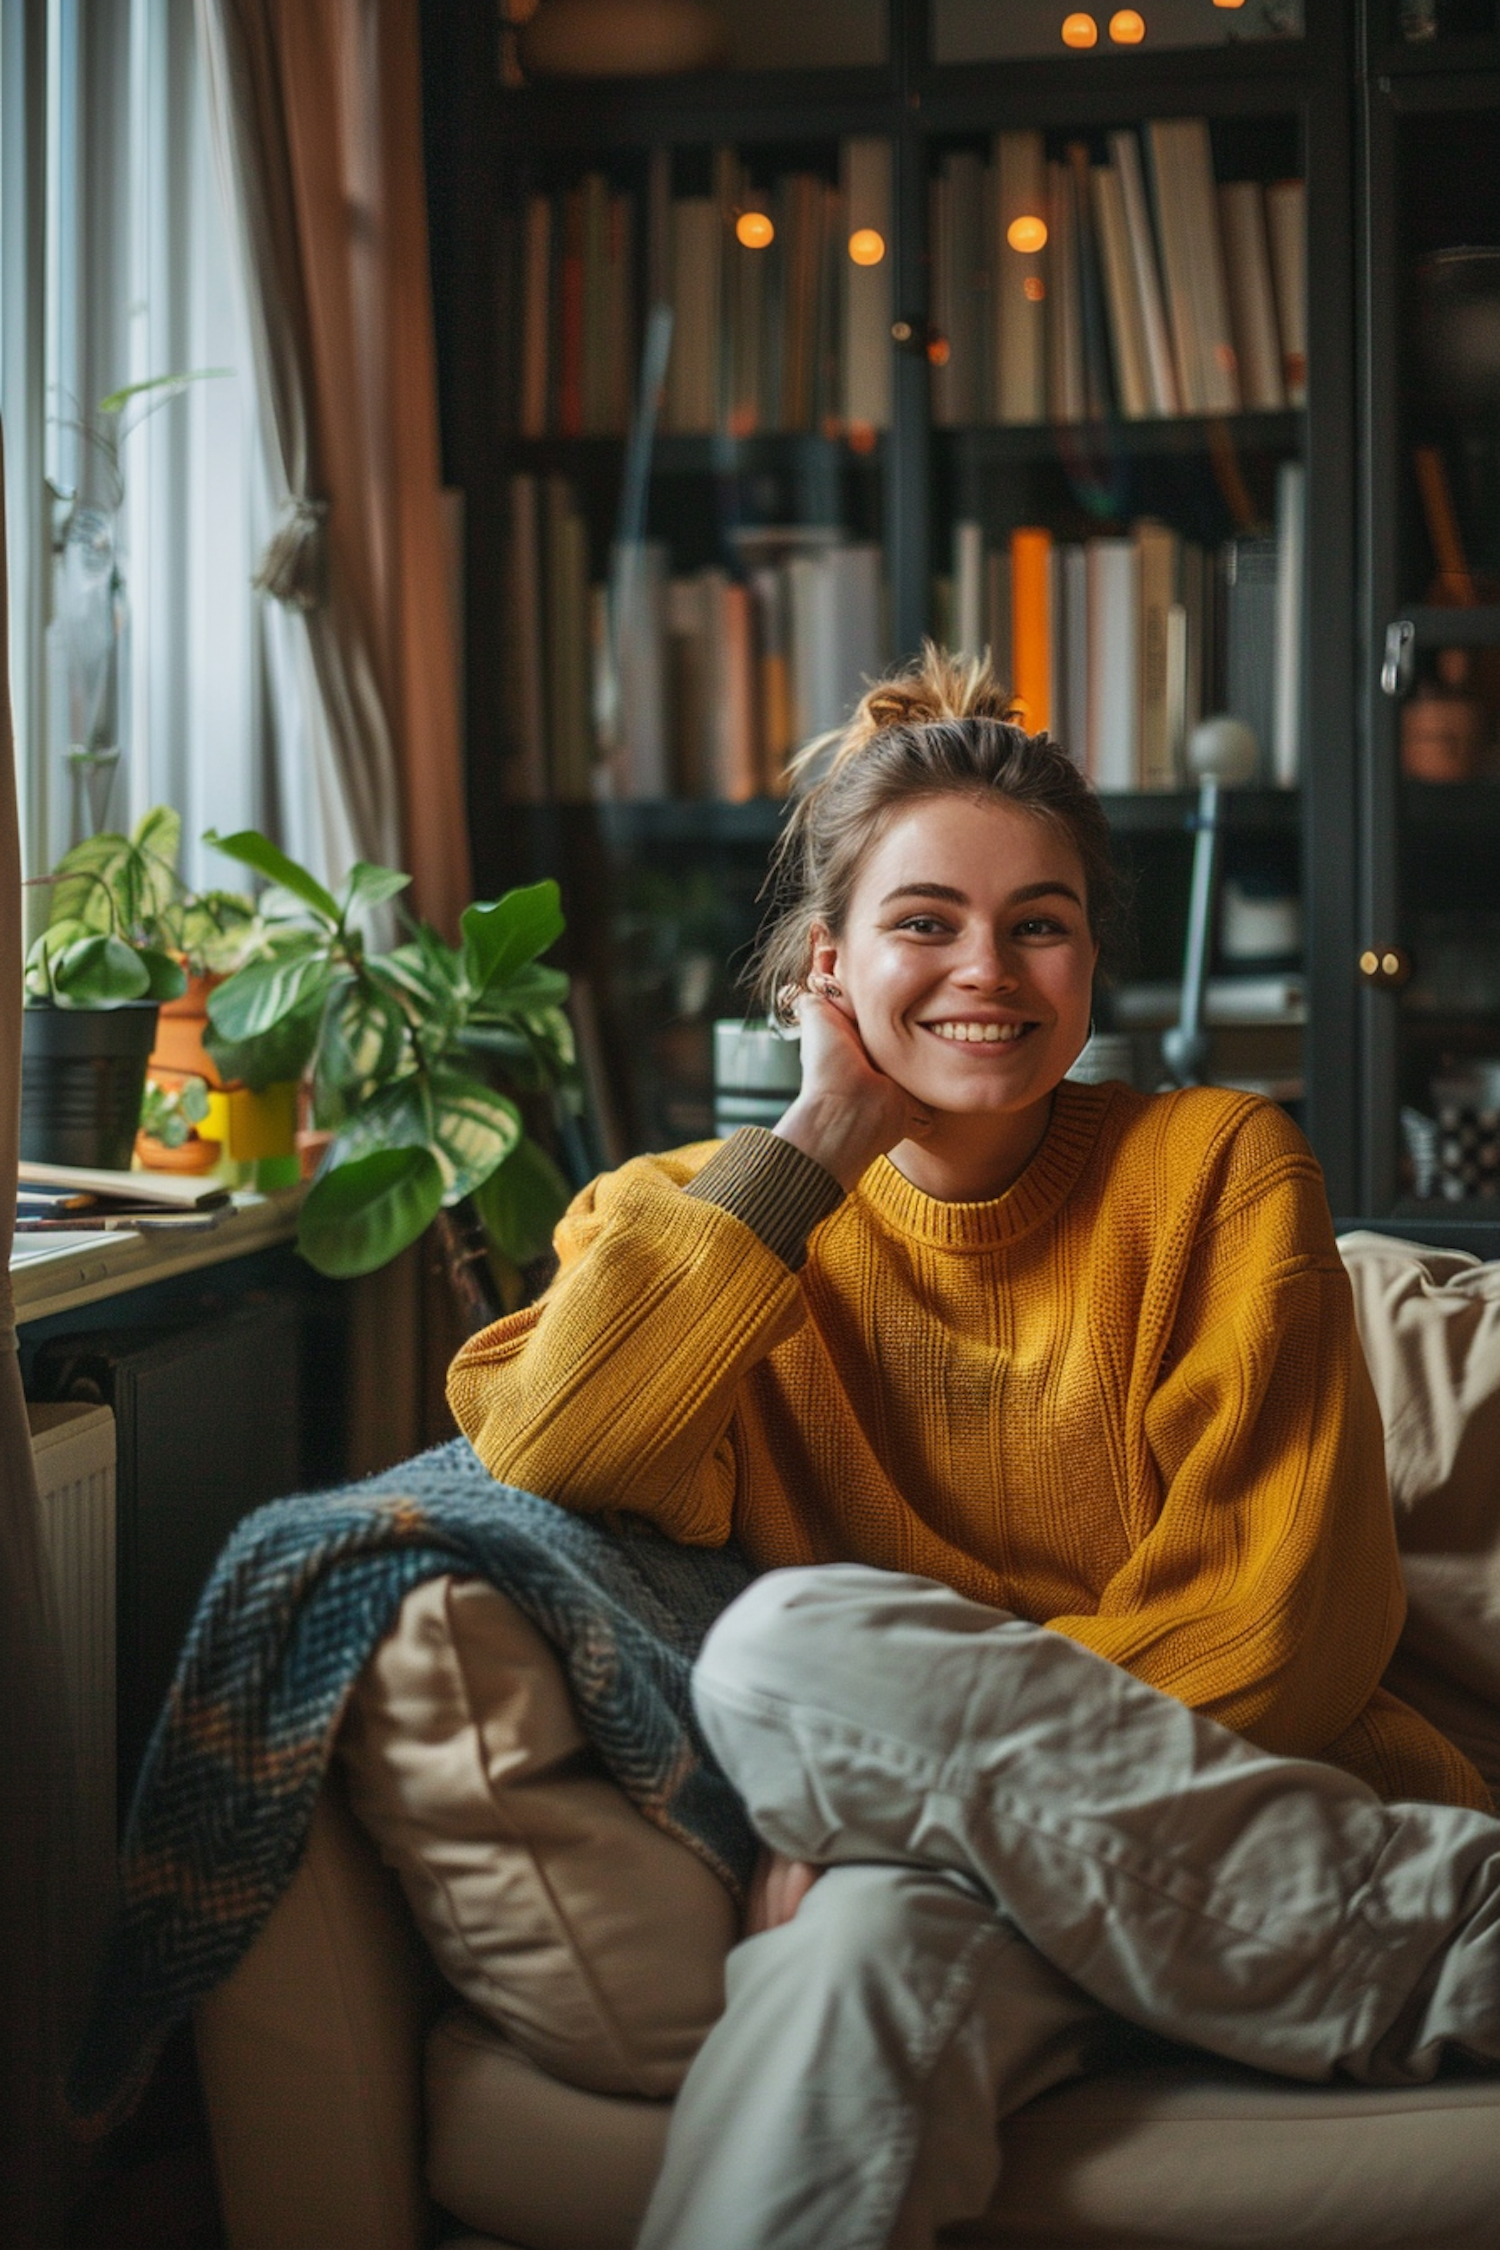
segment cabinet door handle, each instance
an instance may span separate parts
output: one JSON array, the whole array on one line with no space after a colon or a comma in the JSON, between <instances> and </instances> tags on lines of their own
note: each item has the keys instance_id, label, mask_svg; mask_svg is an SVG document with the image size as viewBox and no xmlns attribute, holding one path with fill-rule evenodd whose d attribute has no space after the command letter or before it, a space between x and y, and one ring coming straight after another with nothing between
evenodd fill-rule
<instances>
[{"instance_id":1,"label":"cabinet door handle","mask_svg":"<svg viewBox=\"0 0 1500 2250\"><path fill-rule=\"evenodd\" d=\"M1384 654L1380 678L1381 689L1388 697L1400 697L1409 691L1415 674L1416 630L1412 620L1403 617L1389 624L1386 631Z\"/></svg>"},{"instance_id":2,"label":"cabinet door handle","mask_svg":"<svg viewBox=\"0 0 1500 2250\"><path fill-rule=\"evenodd\" d=\"M1372 987L1382 990L1397 990L1410 979L1413 965L1409 953L1401 946L1366 947L1358 957L1358 968L1361 978Z\"/></svg>"}]
</instances>

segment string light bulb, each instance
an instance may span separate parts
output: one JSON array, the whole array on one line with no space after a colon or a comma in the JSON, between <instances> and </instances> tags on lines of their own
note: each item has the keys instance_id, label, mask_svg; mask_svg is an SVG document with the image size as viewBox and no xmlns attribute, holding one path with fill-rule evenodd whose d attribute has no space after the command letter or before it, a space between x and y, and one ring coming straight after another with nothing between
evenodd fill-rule
<instances>
[{"instance_id":1,"label":"string light bulb","mask_svg":"<svg viewBox=\"0 0 1500 2250\"><path fill-rule=\"evenodd\" d=\"M884 259L886 247L883 236L874 227L857 228L850 236L848 243L848 256L856 265L867 267L878 265Z\"/></svg>"},{"instance_id":2,"label":"string light bulb","mask_svg":"<svg viewBox=\"0 0 1500 2250\"><path fill-rule=\"evenodd\" d=\"M1135 9L1121 9L1110 18L1109 29L1111 40L1119 45L1133 45L1141 43L1147 34L1144 18Z\"/></svg>"},{"instance_id":3,"label":"string light bulb","mask_svg":"<svg viewBox=\"0 0 1500 2250\"><path fill-rule=\"evenodd\" d=\"M768 214L755 210L745 210L738 215L735 225L735 235L740 244L748 249L762 249L769 246L774 239L775 231L773 223Z\"/></svg>"},{"instance_id":4,"label":"string light bulb","mask_svg":"<svg viewBox=\"0 0 1500 2250\"><path fill-rule=\"evenodd\" d=\"M1038 216L1026 214L1017 216L1008 225L1006 238L1009 247L1020 254L1039 252L1048 241L1048 231L1045 221Z\"/></svg>"},{"instance_id":5,"label":"string light bulb","mask_svg":"<svg viewBox=\"0 0 1500 2250\"><path fill-rule=\"evenodd\" d=\"M1091 14L1076 11L1066 16L1061 27L1061 37L1064 44L1075 49L1091 49L1098 41L1098 26Z\"/></svg>"}]
</instances>

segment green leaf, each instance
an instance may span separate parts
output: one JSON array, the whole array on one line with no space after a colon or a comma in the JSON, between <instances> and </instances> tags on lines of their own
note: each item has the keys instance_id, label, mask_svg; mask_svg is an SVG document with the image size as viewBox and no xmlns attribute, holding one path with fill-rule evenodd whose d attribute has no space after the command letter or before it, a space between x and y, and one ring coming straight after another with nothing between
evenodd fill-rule
<instances>
[{"instance_id":1,"label":"green leaf","mask_svg":"<svg viewBox=\"0 0 1500 2250\"><path fill-rule=\"evenodd\" d=\"M177 944L197 970L228 973L240 965L255 936L259 920L252 900L240 894L224 891L210 891L182 903L171 917Z\"/></svg>"},{"instance_id":2,"label":"green leaf","mask_svg":"<svg viewBox=\"0 0 1500 2250\"><path fill-rule=\"evenodd\" d=\"M74 940L52 961L52 981L56 997L61 1005L76 1007L107 1007L147 997L150 979L146 965L135 950L116 937L98 934Z\"/></svg>"},{"instance_id":3,"label":"green leaf","mask_svg":"<svg viewBox=\"0 0 1500 2250\"><path fill-rule=\"evenodd\" d=\"M389 900L411 884L411 876L398 870L360 861L351 870L345 890L343 911L346 915L356 906L376 906Z\"/></svg>"},{"instance_id":4,"label":"green leaf","mask_svg":"<svg viewBox=\"0 0 1500 2250\"><path fill-rule=\"evenodd\" d=\"M565 972L537 960L524 965L501 986L492 985L473 1009L473 1021L497 1019L521 1010L560 1006L568 997L571 981Z\"/></svg>"},{"instance_id":5,"label":"green leaf","mask_svg":"<svg viewBox=\"0 0 1500 2250\"><path fill-rule=\"evenodd\" d=\"M509 892L497 902L470 904L461 918L464 970L476 997L509 980L522 967L556 941L565 928L556 881L549 880Z\"/></svg>"},{"instance_id":6,"label":"green leaf","mask_svg":"<svg viewBox=\"0 0 1500 2250\"><path fill-rule=\"evenodd\" d=\"M339 907L332 895L310 872L291 859L260 832L248 829L223 838L210 829L203 840L242 862L292 894L331 925L339 922Z\"/></svg>"},{"instance_id":7,"label":"green leaf","mask_svg":"<svg viewBox=\"0 0 1500 2250\"><path fill-rule=\"evenodd\" d=\"M525 1137L475 1191L475 1202L490 1241L519 1267L529 1263L550 1248L554 1228L571 1199L571 1190L551 1158L530 1137Z\"/></svg>"},{"instance_id":8,"label":"green leaf","mask_svg":"<svg viewBox=\"0 0 1500 2250\"><path fill-rule=\"evenodd\" d=\"M460 1069L443 1068L415 1073L392 1084L363 1105L339 1132L330 1151L330 1164L343 1164L379 1147L422 1145L429 1149L441 1168L444 1204L451 1205L476 1188L506 1158L521 1136L521 1121L513 1102Z\"/></svg>"},{"instance_id":9,"label":"green leaf","mask_svg":"<svg viewBox=\"0 0 1500 2250\"><path fill-rule=\"evenodd\" d=\"M102 832L73 846L58 862L51 879L49 923L79 922L93 932L118 935L134 923L137 885L130 877L135 857L129 838L112 832Z\"/></svg>"},{"instance_id":10,"label":"green leaf","mask_svg":"<svg viewBox=\"0 0 1500 2250\"><path fill-rule=\"evenodd\" d=\"M394 1073L405 1043L405 1014L398 1002L370 979L351 979L329 1004L324 1024L317 1065L320 1106L328 1092L350 1102L371 1085L383 1082Z\"/></svg>"},{"instance_id":11,"label":"green leaf","mask_svg":"<svg viewBox=\"0 0 1500 2250\"><path fill-rule=\"evenodd\" d=\"M225 1082L243 1081L252 1091L263 1091L268 1085L301 1077L317 1046L325 996L320 991L306 1004L279 1020L270 1030L244 1042L228 1040L209 1027L203 1044Z\"/></svg>"},{"instance_id":12,"label":"green leaf","mask_svg":"<svg viewBox=\"0 0 1500 2250\"><path fill-rule=\"evenodd\" d=\"M301 1209L298 1231L298 1250L319 1271L334 1278L351 1278L377 1270L419 1237L437 1214L443 1199L443 1180L436 1160L423 1146L380 1148L347 1162L330 1163L313 1184Z\"/></svg>"},{"instance_id":13,"label":"green leaf","mask_svg":"<svg viewBox=\"0 0 1500 2250\"><path fill-rule=\"evenodd\" d=\"M147 973L147 996L160 1002L179 998L186 989L187 977L181 963L170 954L151 948L141 948L137 956Z\"/></svg>"},{"instance_id":14,"label":"green leaf","mask_svg":"<svg viewBox=\"0 0 1500 2250\"><path fill-rule=\"evenodd\" d=\"M159 392L172 397L193 383L232 375L234 371L228 368L204 368L195 370L164 374L132 383L112 392L99 401L97 412L101 414L117 414L132 400L145 394Z\"/></svg>"},{"instance_id":15,"label":"green leaf","mask_svg":"<svg viewBox=\"0 0 1500 2250\"><path fill-rule=\"evenodd\" d=\"M181 816L171 806L159 805L147 811L136 824L130 840L140 850L150 854L171 869L176 870L180 851L182 824Z\"/></svg>"},{"instance_id":16,"label":"green leaf","mask_svg":"<svg viewBox=\"0 0 1500 2250\"><path fill-rule=\"evenodd\" d=\"M305 944L297 950L283 949L268 959L251 961L208 995L207 1012L214 1029L225 1039L243 1042L269 1030L287 1016L325 994L340 973L314 934L305 932Z\"/></svg>"}]
</instances>

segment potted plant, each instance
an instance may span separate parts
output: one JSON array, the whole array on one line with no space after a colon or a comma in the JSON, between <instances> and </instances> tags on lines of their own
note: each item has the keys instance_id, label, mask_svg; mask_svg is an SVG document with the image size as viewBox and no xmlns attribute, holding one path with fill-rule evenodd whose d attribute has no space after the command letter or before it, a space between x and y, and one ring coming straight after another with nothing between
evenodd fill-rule
<instances>
[{"instance_id":1,"label":"potted plant","mask_svg":"<svg viewBox=\"0 0 1500 2250\"><path fill-rule=\"evenodd\" d=\"M52 871L47 923L28 953L23 1028L22 1155L44 1161L123 1169L130 1164L148 1065L155 1051L159 1010L190 1006L194 983L243 954L259 926L252 901L232 892L193 893L177 875L181 820L169 807L155 807L127 835L104 831L74 846Z\"/></svg>"},{"instance_id":2,"label":"potted plant","mask_svg":"<svg viewBox=\"0 0 1500 2250\"><path fill-rule=\"evenodd\" d=\"M460 946L448 946L426 923L410 923L402 943L380 951L367 942L360 919L396 899L411 878L392 869L359 862L337 897L260 833L207 838L278 887L262 905L268 931L262 951L210 994L208 1050L222 1071L255 1086L305 1070L310 1080L314 1124L333 1134L299 1218L298 1248L322 1273L346 1278L377 1270L437 1222L453 1280L475 1324L492 1317L515 1291L517 1272L543 1253L570 1190L548 1152L526 1129L517 1096L576 1102L565 974L538 959L564 930L556 883L546 881L465 909ZM271 923L271 912L295 900L300 921ZM469 1230L488 1256L489 1274L473 1258Z\"/></svg>"}]
</instances>

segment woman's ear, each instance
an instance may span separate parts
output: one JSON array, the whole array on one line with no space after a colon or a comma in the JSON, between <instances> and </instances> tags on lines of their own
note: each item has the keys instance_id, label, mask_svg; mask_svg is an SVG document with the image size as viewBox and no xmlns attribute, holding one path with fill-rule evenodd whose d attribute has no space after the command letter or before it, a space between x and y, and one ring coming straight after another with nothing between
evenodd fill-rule
<instances>
[{"instance_id":1,"label":"woman's ear","mask_svg":"<svg viewBox=\"0 0 1500 2250\"><path fill-rule=\"evenodd\" d=\"M832 933L824 923L813 923L811 931L810 971L814 976L837 979L838 969L838 944Z\"/></svg>"}]
</instances>

